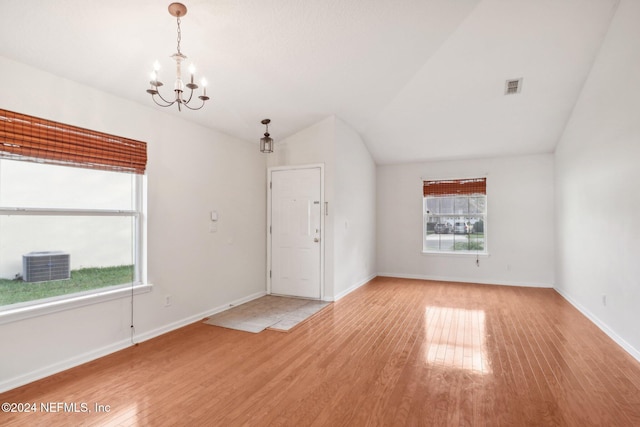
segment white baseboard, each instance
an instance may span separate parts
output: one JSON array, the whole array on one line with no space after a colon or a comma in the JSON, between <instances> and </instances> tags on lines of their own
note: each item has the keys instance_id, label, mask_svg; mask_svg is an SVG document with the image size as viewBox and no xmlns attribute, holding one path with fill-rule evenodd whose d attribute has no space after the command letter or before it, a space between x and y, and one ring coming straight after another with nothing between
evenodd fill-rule
<instances>
[{"instance_id":1,"label":"white baseboard","mask_svg":"<svg viewBox=\"0 0 640 427\"><path fill-rule=\"evenodd\" d=\"M621 337L605 323L569 295L558 288L554 288L554 290L592 322L608 336L633 357L640 362L640 351L635 348Z\"/></svg>"},{"instance_id":2,"label":"white baseboard","mask_svg":"<svg viewBox=\"0 0 640 427\"><path fill-rule=\"evenodd\" d=\"M353 285L347 289L334 296L334 298L330 301L337 301L362 286L369 282L373 279L378 276L377 274L373 274L368 277Z\"/></svg>"},{"instance_id":3,"label":"white baseboard","mask_svg":"<svg viewBox=\"0 0 640 427\"><path fill-rule=\"evenodd\" d=\"M61 361L33 371L0 381L0 393L16 388L63 371L111 354L124 349L133 345L130 337L107 346L96 349ZM248 296L180 320L149 331L138 334L134 334L133 341L135 343L143 342L185 326L199 321L214 314L224 311L234 306L239 305L260 297L266 295L266 291L261 291Z\"/></svg>"},{"instance_id":4,"label":"white baseboard","mask_svg":"<svg viewBox=\"0 0 640 427\"><path fill-rule=\"evenodd\" d=\"M135 335L133 340L136 342L143 342L180 328L199 321L205 318L229 309L233 307L261 297L266 295L266 291L262 291L250 295L219 306L215 308L207 310L191 316L144 333Z\"/></svg>"},{"instance_id":5,"label":"white baseboard","mask_svg":"<svg viewBox=\"0 0 640 427\"><path fill-rule=\"evenodd\" d=\"M48 366L11 378L4 380L0 382L0 393L19 387L46 377L80 365L126 348L132 345L130 339L126 339L98 349L87 352Z\"/></svg>"},{"instance_id":6,"label":"white baseboard","mask_svg":"<svg viewBox=\"0 0 640 427\"><path fill-rule=\"evenodd\" d=\"M549 288L553 288L553 284L532 282L507 281L497 280L478 279L444 276L420 275L381 272L381 273L376 274L381 277L389 277L425 280L440 281L452 282L471 283L493 285L528 287Z\"/></svg>"}]
</instances>

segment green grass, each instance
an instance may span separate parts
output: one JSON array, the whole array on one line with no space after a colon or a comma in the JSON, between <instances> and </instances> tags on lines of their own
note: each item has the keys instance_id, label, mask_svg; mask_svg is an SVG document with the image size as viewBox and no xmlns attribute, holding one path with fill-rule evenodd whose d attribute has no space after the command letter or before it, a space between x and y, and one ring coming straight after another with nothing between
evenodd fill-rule
<instances>
[{"instance_id":1,"label":"green grass","mask_svg":"<svg viewBox=\"0 0 640 427\"><path fill-rule=\"evenodd\" d=\"M483 242L473 241L469 241L471 242L456 242L454 246L454 250L458 251L459 250L482 250L484 249L483 244Z\"/></svg>"},{"instance_id":2,"label":"green grass","mask_svg":"<svg viewBox=\"0 0 640 427\"><path fill-rule=\"evenodd\" d=\"M0 306L70 294L116 285L132 282L133 274L133 265L98 268L87 268L71 271L71 278L66 280L39 282L34 283L18 280L0 279Z\"/></svg>"}]
</instances>

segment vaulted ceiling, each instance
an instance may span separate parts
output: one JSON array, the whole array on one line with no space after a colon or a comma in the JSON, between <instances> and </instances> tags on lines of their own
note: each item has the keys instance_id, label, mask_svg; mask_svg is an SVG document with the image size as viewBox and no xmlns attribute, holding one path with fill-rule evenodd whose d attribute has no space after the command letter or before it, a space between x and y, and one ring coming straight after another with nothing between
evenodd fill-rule
<instances>
[{"instance_id":1,"label":"vaulted ceiling","mask_svg":"<svg viewBox=\"0 0 640 427\"><path fill-rule=\"evenodd\" d=\"M0 19L0 55L144 105L174 114L244 140L257 141L264 129L259 120L271 117L270 130L277 142L331 115L337 115L361 134L377 164L553 152L608 29L618 0L184 0L189 12L181 19L182 36L181 49L209 81L210 103L198 112L156 107L146 92L153 61L160 60L166 86L172 87L172 65L169 56L176 51L176 21L167 11L170 0L2 0ZM522 78L521 93L505 96L505 80Z\"/></svg>"}]
</instances>

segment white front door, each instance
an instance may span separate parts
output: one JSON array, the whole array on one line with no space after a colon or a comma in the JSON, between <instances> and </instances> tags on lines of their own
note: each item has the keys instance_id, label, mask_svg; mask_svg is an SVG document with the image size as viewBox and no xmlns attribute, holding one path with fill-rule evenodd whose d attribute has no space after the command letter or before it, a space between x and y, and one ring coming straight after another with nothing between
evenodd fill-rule
<instances>
[{"instance_id":1,"label":"white front door","mask_svg":"<svg viewBox=\"0 0 640 427\"><path fill-rule=\"evenodd\" d=\"M304 169L275 170L271 172L271 293L275 294L320 299L321 295L321 243L321 170L318 166Z\"/></svg>"}]
</instances>

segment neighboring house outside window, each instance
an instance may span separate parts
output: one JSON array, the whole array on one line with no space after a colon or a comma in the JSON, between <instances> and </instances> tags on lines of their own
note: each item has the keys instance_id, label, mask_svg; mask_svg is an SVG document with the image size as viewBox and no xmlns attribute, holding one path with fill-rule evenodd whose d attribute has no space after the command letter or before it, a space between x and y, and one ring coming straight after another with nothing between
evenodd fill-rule
<instances>
[{"instance_id":1,"label":"neighboring house outside window","mask_svg":"<svg viewBox=\"0 0 640 427\"><path fill-rule=\"evenodd\" d=\"M435 180L423 181L423 253L464 253L487 254L487 213L486 178L469 178L465 179Z\"/></svg>"}]
</instances>

